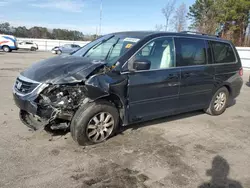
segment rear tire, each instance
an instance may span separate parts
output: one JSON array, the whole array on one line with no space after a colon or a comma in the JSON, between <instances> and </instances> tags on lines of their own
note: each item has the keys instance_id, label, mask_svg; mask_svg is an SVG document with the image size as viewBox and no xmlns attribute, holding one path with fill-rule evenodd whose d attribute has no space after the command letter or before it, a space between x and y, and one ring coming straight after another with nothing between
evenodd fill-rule
<instances>
[{"instance_id":1,"label":"rear tire","mask_svg":"<svg viewBox=\"0 0 250 188\"><path fill-rule=\"evenodd\" d=\"M2 48L4 52L11 52L11 48L10 50L9 46L3 46L3 48Z\"/></svg>"},{"instance_id":2,"label":"rear tire","mask_svg":"<svg viewBox=\"0 0 250 188\"><path fill-rule=\"evenodd\" d=\"M214 116L221 115L226 109L228 104L229 98L229 92L227 88L225 87L221 87L223 88L218 89L216 93L214 95L210 103L209 107L205 110L206 112L207 113Z\"/></svg>"},{"instance_id":3,"label":"rear tire","mask_svg":"<svg viewBox=\"0 0 250 188\"><path fill-rule=\"evenodd\" d=\"M97 101L99 102L89 103L79 108L75 114L71 122L70 129L71 134L74 140L80 145L90 145L100 143L111 137L115 134L118 127L119 121L119 115L117 110L115 106L110 103L106 101Z\"/></svg>"},{"instance_id":4,"label":"rear tire","mask_svg":"<svg viewBox=\"0 0 250 188\"><path fill-rule=\"evenodd\" d=\"M35 47L31 47L30 51L31 50L32 51L36 51L36 48Z\"/></svg>"}]
</instances>

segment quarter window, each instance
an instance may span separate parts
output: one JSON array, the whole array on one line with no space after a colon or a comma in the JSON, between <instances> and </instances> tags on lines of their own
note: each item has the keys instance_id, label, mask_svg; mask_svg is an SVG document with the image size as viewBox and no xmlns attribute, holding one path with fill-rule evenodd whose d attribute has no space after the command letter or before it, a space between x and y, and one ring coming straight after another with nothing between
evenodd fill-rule
<instances>
[{"instance_id":1,"label":"quarter window","mask_svg":"<svg viewBox=\"0 0 250 188\"><path fill-rule=\"evenodd\" d=\"M205 41L200 39L182 38L175 38L176 49L177 59L177 66L186 66L201 65L205 65L206 63L206 50Z\"/></svg>"},{"instance_id":2,"label":"quarter window","mask_svg":"<svg viewBox=\"0 0 250 188\"><path fill-rule=\"evenodd\" d=\"M147 60L151 62L150 70L157 69L164 69L168 68L175 67L174 48L174 43L172 38L162 37L164 38L159 38L152 41L142 48L135 56L135 60Z\"/></svg>"},{"instance_id":3,"label":"quarter window","mask_svg":"<svg viewBox=\"0 0 250 188\"><path fill-rule=\"evenodd\" d=\"M211 43L212 45L214 56L215 63L231 63L236 61L235 55L233 50L230 44L227 43L217 42L212 41Z\"/></svg>"}]
</instances>

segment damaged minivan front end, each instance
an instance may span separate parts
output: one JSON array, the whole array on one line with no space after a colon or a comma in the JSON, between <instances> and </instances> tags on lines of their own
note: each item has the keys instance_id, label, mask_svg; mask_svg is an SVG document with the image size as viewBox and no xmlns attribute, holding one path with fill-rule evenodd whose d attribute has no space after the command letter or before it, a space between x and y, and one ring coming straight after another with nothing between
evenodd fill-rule
<instances>
[{"instance_id":1,"label":"damaged minivan front end","mask_svg":"<svg viewBox=\"0 0 250 188\"><path fill-rule=\"evenodd\" d=\"M13 90L14 101L20 109L20 118L23 123L34 130L47 127L51 130L60 129L69 129L74 140L81 145L100 143L115 134L120 122L126 126L128 118L126 106L127 100L127 94L128 76L121 73L122 67L127 60L141 45L137 46L140 40L137 36L132 36L133 33L118 33L103 36L85 46L69 55L63 55L43 60L34 64L26 70L20 73L14 85Z\"/></svg>"},{"instance_id":2,"label":"damaged minivan front end","mask_svg":"<svg viewBox=\"0 0 250 188\"><path fill-rule=\"evenodd\" d=\"M23 123L35 130L42 128L47 125L50 125L50 128L55 129L68 128L71 120L76 110L85 103L99 97L108 95L107 85L110 83L103 83L107 80L101 79L101 82L98 77L102 74L107 73L109 70L102 61L92 61L85 58L79 58L71 56L60 56L58 57L45 60L34 65L29 69L21 73L17 79L13 89L14 100L16 104L20 109L20 117Z\"/></svg>"}]
</instances>

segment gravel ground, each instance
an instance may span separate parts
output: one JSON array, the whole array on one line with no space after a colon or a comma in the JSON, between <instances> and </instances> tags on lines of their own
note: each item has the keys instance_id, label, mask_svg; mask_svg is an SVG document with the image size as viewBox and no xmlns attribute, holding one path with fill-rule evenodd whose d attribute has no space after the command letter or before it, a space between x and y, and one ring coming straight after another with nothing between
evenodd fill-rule
<instances>
[{"instance_id":1,"label":"gravel ground","mask_svg":"<svg viewBox=\"0 0 250 188\"><path fill-rule=\"evenodd\" d=\"M144 188L149 187L155 188L162 187L172 188L179 187L192 188L199 187L206 188L212 181L218 188L222 181L227 185L232 184L236 188L250 188L250 146L250 114L250 87L244 84L241 94L236 100L236 104L227 109L223 115L216 117L209 116L200 111L165 118L128 127L122 132L104 143L88 147L79 147L72 139L69 133L64 135L51 135L44 131L32 132L19 121L17 108L12 99L12 86L18 73L38 60L53 56L51 53L37 52L21 52L7 53L0 52L0 84L1 88L0 97L0 125L1 129L0 136L0 188L24 188L29 187L36 188L51 187L49 188L66 187L86 188L91 187L97 188L106 187L120 188L118 187L135 188L140 187ZM245 83L250 72L245 71L244 77Z\"/></svg>"}]
</instances>

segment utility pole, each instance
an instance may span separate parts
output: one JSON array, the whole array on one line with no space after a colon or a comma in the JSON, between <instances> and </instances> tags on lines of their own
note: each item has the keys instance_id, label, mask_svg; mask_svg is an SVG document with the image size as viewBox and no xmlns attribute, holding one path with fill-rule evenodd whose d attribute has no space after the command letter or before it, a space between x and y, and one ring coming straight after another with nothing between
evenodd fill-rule
<instances>
[{"instance_id":1,"label":"utility pole","mask_svg":"<svg viewBox=\"0 0 250 188\"><path fill-rule=\"evenodd\" d=\"M99 35L101 35L102 19L102 12L103 4L102 6L103 2L102 1L104 0L99 0L101 1L100 4L100 17L99 30Z\"/></svg>"}]
</instances>

